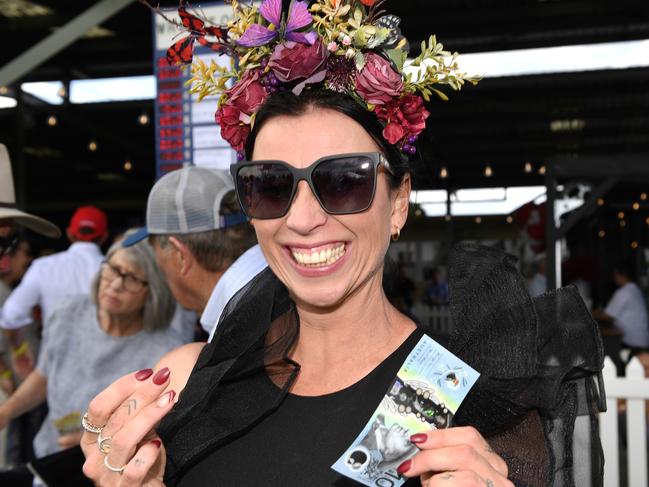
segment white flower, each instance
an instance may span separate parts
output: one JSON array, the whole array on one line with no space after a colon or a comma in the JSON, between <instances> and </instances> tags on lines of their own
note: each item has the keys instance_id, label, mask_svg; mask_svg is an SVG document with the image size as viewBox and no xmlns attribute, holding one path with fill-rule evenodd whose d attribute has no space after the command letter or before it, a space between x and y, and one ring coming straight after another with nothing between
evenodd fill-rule
<instances>
[{"instance_id":1,"label":"white flower","mask_svg":"<svg viewBox=\"0 0 649 487\"><path fill-rule=\"evenodd\" d=\"M349 48L345 53L345 57L349 59L352 59L355 55L355 51L353 48Z\"/></svg>"}]
</instances>

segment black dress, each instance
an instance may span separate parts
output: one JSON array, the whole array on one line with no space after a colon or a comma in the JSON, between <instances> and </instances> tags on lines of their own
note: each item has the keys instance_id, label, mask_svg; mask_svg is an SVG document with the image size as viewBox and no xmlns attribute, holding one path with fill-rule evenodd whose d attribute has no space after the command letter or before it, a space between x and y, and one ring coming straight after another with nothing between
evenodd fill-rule
<instances>
[{"instance_id":1,"label":"black dress","mask_svg":"<svg viewBox=\"0 0 649 487\"><path fill-rule=\"evenodd\" d=\"M596 415L605 405L600 373L603 365L602 347L597 327L574 288L564 288L533 299L527 293L523 279L516 270L514 258L496 249L473 245L461 245L451 255L449 280L454 331L445 347L482 374L455 415L455 425L474 425L510 466L510 479L517 485L566 487L586 484L574 474L572 460L573 427L577 414L591 415L591 470L588 485L602 486L603 458L597 433ZM295 469L297 464L308 465L311 449L296 452L283 442L297 431L282 434L281 430L296 429L301 425L289 412L297 406L287 392L300 367L286 356L300 332L297 311L284 286L267 270L254 279L229 303L212 342L204 348L177 405L157 429L167 449L166 485L244 485L257 474L251 452L248 462L237 464L233 477L219 477L217 472L228 468L228 455L246 452L236 446L246 444L244 437L259 438L256 433L271 425L264 450L273 451L273 442L279 455L296 455L266 464L267 469ZM371 401L358 400L357 428L352 428L350 439L340 437L340 455L372 414L392 378L386 365L384 387L375 386ZM265 485L291 485L283 482L294 472L272 472L277 477L266 477ZM322 473L334 462L322 455L317 471ZM320 484L315 479L293 485L333 485L323 478ZM269 373L273 383L282 385L269 387Z\"/></svg>"}]
</instances>

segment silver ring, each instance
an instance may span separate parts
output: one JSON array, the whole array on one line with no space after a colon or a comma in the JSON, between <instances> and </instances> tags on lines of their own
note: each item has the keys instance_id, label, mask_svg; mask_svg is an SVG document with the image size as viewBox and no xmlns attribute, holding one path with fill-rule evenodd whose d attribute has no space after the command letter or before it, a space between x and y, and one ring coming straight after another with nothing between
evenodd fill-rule
<instances>
[{"instance_id":1,"label":"silver ring","mask_svg":"<svg viewBox=\"0 0 649 487\"><path fill-rule=\"evenodd\" d=\"M118 468L111 466L108 460L107 454L104 458L104 464L106 468L113 472L119 473L122 474L126 467L126 465L122 466L123 467Z\"/></svg>"},{"instance_id":2,"label":"silver ring","mask_svg":"<svg viewBox=\"0 0 649 487\"><path fill-rule=\"evenodd\" d=\"M104 426L100 426L89 422L88 418L88 414L87 412L83 415L81 423L83 429L88 432L96 434L100 434Z\"/></svg>"},{"instance_id":3,"label":"silver ring","mask_svg":"<svg viewBox=\"0 0 649 487\"><path fill-rule=\"evenodd\" d=\"M97 439L98 446L101 453L107 455L110 451L111 446L110 441L112 439L111 435L104 438L101 435L101 433L99 433Z\"/></svg>"}]
</instances>

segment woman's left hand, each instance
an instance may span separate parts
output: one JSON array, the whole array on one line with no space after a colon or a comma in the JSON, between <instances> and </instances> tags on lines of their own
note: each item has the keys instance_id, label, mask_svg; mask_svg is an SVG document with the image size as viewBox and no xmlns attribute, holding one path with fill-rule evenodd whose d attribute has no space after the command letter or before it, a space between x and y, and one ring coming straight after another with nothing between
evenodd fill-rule
<instances>
[{"instance_id":1,"label":"woman's left hand","mask_svg":"<svg viewBox=\"0 0 649 487\"><path fill-rule=\"evenodd\" d=\"M497 454L493 450L479 432L474 427L457 427L448 429L442 429L413 435L410 440L422 450L412 458L399 466L398 472L405 477L414 477L419 476L423 487L450 486L512 487L513 483L508 480L508 467L504 460Z\"/></svg>"}]
</instances>

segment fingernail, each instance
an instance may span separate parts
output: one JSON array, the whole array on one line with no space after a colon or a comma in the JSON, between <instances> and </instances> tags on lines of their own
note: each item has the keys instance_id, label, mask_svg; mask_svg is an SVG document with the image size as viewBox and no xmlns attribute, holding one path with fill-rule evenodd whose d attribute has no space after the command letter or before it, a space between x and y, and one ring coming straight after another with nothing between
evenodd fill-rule
<instances>
[{"instance_id":1,"label":"fingernail","mask_svg":"<svg viewBox=\"0 0 649 487\"><path fill-rule=\"evenodd\" d=\"M135 373L135 379L139 381L143 381L147 379L153 374L153 370L149 368L145 369L143 369Z\"/></svg>"},{"instance_id":2,"label":"fingernail","mask_svg":"<svg viewBox=\"0 0 649 487\"><path fill-rule=\"evenodd\" d=\"M408 471L411 467L412 463L412 459L409 459L398 466L397 470L397 474L401 475Z\"/></svg>"},{"instance_id":3,"label":"fingernail","mask_svg":"<svg viewBox=\"0 0 649 487\"><path fill-rule=\"evenodd\" d=\"M175 396L175 391L171 390L166 393L158 399L157 404L158 407L163 407L167 405L172 402Z\"/></svg>"},{"instance_id":4,"label":"fingernail","mask_svg":"<svg viewBox=\"0 0 649 487\"><path fill-rule=\"evenodd\" d=\"M161 444L161 441L157 439L153 440L151 442L156 448L160 448Z\"/></svg>"},{"instance_id":5,"label":"fingernail","mask_svg":"<svg viewBox=\"0 0 649 487\"><path fill-rule=\"evenodd\" d=\"M418 444L423 443L427 441L427 434L425 433L419 433L411 436L410 439L411 443L416 444Z\"/></svg>"},{"instance_id":6,"label":"fingernail","mask_svg":"<svg viewBox=\"0 0 649 487\"><path fill-rule=\"evenodd\" d=\"M154 375L152 380L155 385L161 385L165 383L168 379L170 374L170 371L168 367L166 367L160 370Z\"/></svg>"}]
</instances>

